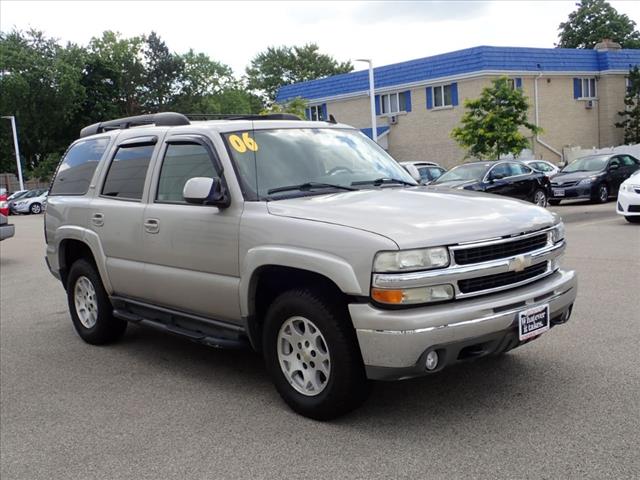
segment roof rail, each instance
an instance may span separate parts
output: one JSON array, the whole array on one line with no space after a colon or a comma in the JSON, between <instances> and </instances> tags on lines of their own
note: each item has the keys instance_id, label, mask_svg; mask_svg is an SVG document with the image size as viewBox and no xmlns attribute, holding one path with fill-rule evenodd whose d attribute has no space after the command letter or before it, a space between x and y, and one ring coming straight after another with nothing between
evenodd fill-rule
<instances>
[{"instance_id":1,"label":"roof rail","mask_svg":"<svg viewBox=\"0 0 640 480\"><path fill-rule=\"evenodd\" d=\"M256 114L185 114L189 119L196 120L207 120L211 119L222 120L302 120L297 115L288 113L273 113L271 114L262 114L264 115Z\"/></svg>"},{"instance_id":2,"label":"roof rail","mask_svg":"<svg viewBox=\"0 0 640 480\"><path fill-rule=\"evenodd\" d=\"M135 126L147 125L166 126L174 126L189 125L190 121L185 115L173 112L161 112L161 113L141 115L111 120L103 122L99 122L83 128L80 133L81 138L111 130L126 129Z\"/></svg>"}]
</instances>

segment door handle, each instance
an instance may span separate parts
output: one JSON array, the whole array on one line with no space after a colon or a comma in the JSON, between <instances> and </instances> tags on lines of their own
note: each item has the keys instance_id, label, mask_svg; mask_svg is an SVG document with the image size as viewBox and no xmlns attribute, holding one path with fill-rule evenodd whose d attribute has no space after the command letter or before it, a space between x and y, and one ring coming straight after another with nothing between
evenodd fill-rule
<instances>
[{"instance_id":1,"label":"door handle","mask_svg":"<svg viewBox=\"0 0 640 480\"><path fill-rule=\"evenodd\" d=\"M148 233L152 233L153 234L158 233L159 229L159 221L156 219L146 219L144 223L144 227L146 232Z\"/></svg>"},{"instance_id":2,"label":"door handle","mask_svg":"<svg viewBox=\"0 0 640 480\"><path fill-rule=\"evenodd\" d=\"M91 221L94 226L100 227L104 225L104 215L101 213L96 213L92 216Z\"/></svg>"}]
</instances>

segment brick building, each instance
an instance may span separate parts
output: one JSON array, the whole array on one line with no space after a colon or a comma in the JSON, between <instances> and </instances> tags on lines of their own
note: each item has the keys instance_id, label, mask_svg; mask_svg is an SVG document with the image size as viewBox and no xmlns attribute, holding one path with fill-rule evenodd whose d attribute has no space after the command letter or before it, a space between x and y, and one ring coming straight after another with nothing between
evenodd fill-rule
<instances>
[{"instance_id":1,"label":"brick building","mask_svg":"<svg viewBox=\"0 0 640 480\"><path fill-rule=\"evenodd\" d=\"M377 128L380 145L399 161L412 160L435 161L448 168L463 161L464 152L450 136L451 130L459 123L464 111L464 100L477 97L498 76L508 76L514 88L521 88L530 101L529 119L543 128L543 133L531 139L531 149L535 158L543 158L556 163L563 158L563 149L573 146L589 148L614 146L623 143L623 132L614 125L619 119L617 113L623 109L629 69L640 63L640 50L623 50L614 42L604 41L593 50L498 47L482 46L376 68L374 72ZM307 116L312 119L327 119L331 113L340 122L358 127L371 137L370 104L368 90L368 74L366 70L285 86L278 91L277 102L283 102L300 96L308 101Z\"/></svg>"}]
</instances>

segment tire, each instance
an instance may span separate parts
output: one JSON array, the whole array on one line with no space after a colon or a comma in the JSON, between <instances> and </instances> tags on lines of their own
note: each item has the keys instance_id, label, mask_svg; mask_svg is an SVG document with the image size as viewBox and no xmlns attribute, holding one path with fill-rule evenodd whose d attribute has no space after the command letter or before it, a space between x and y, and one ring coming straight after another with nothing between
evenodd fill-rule
<instances>
[{"instance_id":1,"label":"tire","mask_svg":"<svg viewBox=\"0 0 640 480\"><path fill-rule=\"evenodd\" d=\"M553 199L549 199L548 202L548 204L552 206L556 206L560 204L561 200Z\"/></svg>"},{"instance_id":2,"label":"tire","mask_svg":"<svg viewBox=\"0 0 640 480\"><path fill-rule=\"evenodd\" d=\"M640 216L625 216L625 219L630 223L640 223Z\"/></svg>"},{"instance_id":3,"label":"tire","mask_svg":"<svg viewBox=\"0 0 640 480\"><path fill-rule=\"evenodd\" d=\"M598 188L595 195L591 198L594 203L598 203L602 204L608 202L609 192L608 188L606 184L601 184Z\"/></svg>"},{"instance_id":4,"label":"tire","mask_svg":"<svg viewBox=\"0 0 640 480\"><path fill-rule=\"evenodd\" d=\"M73 324L77 333L85 342L95 345L101 345L113 342L120 338L125 332L127 325L126 321L113 317L112 313L113 309L98 273L94 265L85 259L80 259L73 263L69 272L67 283L67 289L68 304ZM78 297L78 302L76 302L76 293Z\"/></svg>"},{"instance_id":5,"label":"tire","mask_svg":"<svg viewBox=\"0 0 640 480\"><path fill-rule=\"evenodd\" d=\"M30 205L29 210L31 214L39 214L42 212L42 208L41 204L37 203L34 203Z\"/></svg>"},{"instance_id":6,"label":"tire","mask_svg":"<svg viewBox=\"0 0 640 480\"><path fill-rule=\"evenodd\" d=\"M265 320L263 339L263 350L267 367L277 390L285 402L297 413L316 420L329 420L348 413L364 402L370 390L354 330L345 309L327 300L328 296L307 288L301 288L288 291L278 296L269 308Z\"/></svg>"},{"instance_id":7,"label":"tire","mask_svg":"<svg viewBox=\"0 0 640 480\"><path fill-rule=\"evenodd\" d=\"M547 194L544 190L540 189L537 189L534 193L532 197L532 203L536 204L537 206L546 207L548 202L548 199Z\"/></svg>"}]
</instances>

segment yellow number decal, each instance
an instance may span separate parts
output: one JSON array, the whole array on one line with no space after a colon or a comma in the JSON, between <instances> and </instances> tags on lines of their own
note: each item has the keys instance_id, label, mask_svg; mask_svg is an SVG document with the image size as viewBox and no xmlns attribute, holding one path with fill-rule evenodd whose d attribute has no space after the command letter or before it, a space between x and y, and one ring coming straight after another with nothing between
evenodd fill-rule
<instances>
[{"instance_id":1,"label":"yellow number decal","mask_svg":"<svg viewBox=\"0 0 640 480\"><path fill-rule=\"evenodd\" d=\"M258 146L254 139L253 139L249 136L248 132L244 132L242 135L242 139L244 143L248 149L254 152L258 150Z\"/></svg>"},{"instance_id":2,"label":"yellow number decal","mask_svg":"<svg viewBox=\"0 0 640 480\"><path fill-rule=\"evenodd\" d=\"M247 147L243 141L239 136L235 135L230 135L229 137L229 141L231 145L234 149L240 153L242 153L246 152L247 148Z\"/></svg>"}]
</instances>

